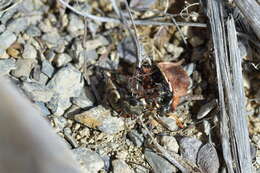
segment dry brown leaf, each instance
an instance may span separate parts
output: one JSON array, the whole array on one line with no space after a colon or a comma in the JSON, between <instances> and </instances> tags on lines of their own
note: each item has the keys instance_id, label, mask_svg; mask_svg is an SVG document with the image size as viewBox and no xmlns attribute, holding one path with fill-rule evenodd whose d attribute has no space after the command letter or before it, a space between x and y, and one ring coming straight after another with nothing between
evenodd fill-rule
<instances>
[{"instance_id":1,"label":"dry brown leaf","mask_svg":"<svg viewBox=\"0 0 260 173\"><path fill-rule=\"evenodd\" d=\"M175 63L171 62L162 62L157 64L158 67L168 83L169 83L169 86L173 94L172 103L172 109L175 110L180 101L180 97L187 95L188 88L190 84L190 80L188 75L187 73L182 67L179 62Z\"/></svg>"}]
</instances>

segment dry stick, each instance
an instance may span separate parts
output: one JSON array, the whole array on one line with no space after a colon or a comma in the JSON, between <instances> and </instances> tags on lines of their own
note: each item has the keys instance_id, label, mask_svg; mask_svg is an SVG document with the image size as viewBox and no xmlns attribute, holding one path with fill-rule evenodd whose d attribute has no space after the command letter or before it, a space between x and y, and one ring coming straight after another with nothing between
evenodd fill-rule
<instances>
[{"instance_id":1,"label":"dry stick","mask_svg":"<svg viewBox=\"0 0 260 173\"><path fill-rule=\"evenodd\" d=\"M58 0L58 1L69 9L73 11L73 12L77 14L91 19L100 22L109 22L116 23L120 23L122 22L118 19L107 17L102 17L93 15L86 12L81 12L73 7L63 0ZM162 22L158 21L140 20L135 20L134 23L136 25L150 25L167 26L172 26L175 25L171 22ZM207 25L203 23L199 23L185 22L177 22L176 24L180 26L200 27L207 27ZM131 23L128 19L127 22L127 23Z\"/></svg>"},{"instance_id":2,"label":"dry stick","mask_svg":"<svg viewBox=\"0 0 260 173\"><path fill-rule=\"evenodd\" d=\"M147 132L151 139L153 143L162 155L170 162L180 170L183 172L181 173L188 173L189 171L184 167L174 158L161 146L160 146L154 138L153 136L147 127L143 122L142 120L142 116L141 114L138 118L142 126Z\"/></svg>"},{"instance_id":3,"label":"dry stick","mask_svg":"<svg viewBox=\"0 0 260 173\"><path fill-rule=\"evenodd\" d=\"M0 13L3 13L9 10L10 10L18 5L18 4L22 2L22 0L18 0L17 2L3 10L1 11L0 9Z\"/></svg>"},{"instance_id":4,"label":"dry stick","mask_svg":"<svg viewBox=\"0 0 260 173\"><path fill-rule=\"evenodd\" d=\"M118 8L116 1L117 0L110 0L110 1L112 4L113 8L118 15L122 20L122 22L127 30L134 44L135 45L136 45L137 62L137 64L139 68L140 60L140 43L138 41L136 31L135 34L133 34L131 29L126 21L126 20L123 14L122 15L122 11ZM128 11L129 13L129 8ZM129 15L131 15L130 13Z\"/></svg>"},{"instance_id":5,"label":"dry stick","mask_svg":"<svg viewBox=\"0 0 260 173\"><path fill-rule=\"evenodd\" d=\"M128 4L129 3L125 0L124 3L125 1L125 5L127 9L128 13L130 17L130 20L134 28L134 40L136 44L137 52L137 67L140 68L141 66L141 62L142 64L141 60L142 56L141 58L141 48L138 37L137 33L137 29L134 23L132 14L131 14Z\"/></svg>"}]
</instances>

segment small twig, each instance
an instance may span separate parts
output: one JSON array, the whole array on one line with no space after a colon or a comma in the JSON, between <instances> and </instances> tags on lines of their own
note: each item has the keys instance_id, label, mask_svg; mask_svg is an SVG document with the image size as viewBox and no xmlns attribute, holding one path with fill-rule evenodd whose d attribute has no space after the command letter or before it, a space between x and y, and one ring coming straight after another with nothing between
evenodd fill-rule
<instances>
[{"instance_id":1,"label":"small twig","mask_svg":"<svg viewBox=\"0 0 260 173\"><path fill-rule=\"evenodd\" d=\"M140 68L141 64L141 58L142 60L141 53L141 48L138 37L137 30L137 29L134 23L133 17L130 11L130 9L128 5L128 3L126 0L125 1L124 0L125 4L127 10L130 18L130 20L134 28L134 40L136 44L137 54L137 67Z\"/></svg>"},{"instance_id":2,"label":"small twig","mask_svg":"<svg viewBox=\"0 0 260 173\"><path fill-rule=\"evenodd\" d=\"M138 118L143 128L144 128L151 139L153 143L161 154L171 163L184 173L188 173L189 171L184 167L174 158L160 145L157 142L147 127L143 122L142 120L142 116L141 114Z\"/></svg>"},{"instance_id":3,"label":"small twig","mask_svg":"<svg viewBox=\"0 0 260 173\"><path fill-rule=\"evenodd\" d=\"M58 0L58 1L69 9L73 11L73 12L77 14L91 19L100 22L109 22L116 23L120 23L122 22L118 19L107 17L102 17L93 15L86 12L81 12L70 5L63 0ZM140 20L135 20L134 23L136 25L149 25L166 26L173 26L176 25L171 22L162 22L158 21ZM182 26L199 27L207 27L207 24L201 23L183 22L176 22L177 25ZM131 23L128 19L127 22L127 23Z\"/></svg>"},{"instance_id":4,"label":"small twig","mask_svg":"<svg viewBox=\"0 0 260 173\"><path fill-rule=\"evenodd\" d=\"M9 10L10 10L18 5L18 4L22 2L22 0L18 0L17 2L3 10L0 11L0 13L3 13Z\"/></svg>"}]
</instances>

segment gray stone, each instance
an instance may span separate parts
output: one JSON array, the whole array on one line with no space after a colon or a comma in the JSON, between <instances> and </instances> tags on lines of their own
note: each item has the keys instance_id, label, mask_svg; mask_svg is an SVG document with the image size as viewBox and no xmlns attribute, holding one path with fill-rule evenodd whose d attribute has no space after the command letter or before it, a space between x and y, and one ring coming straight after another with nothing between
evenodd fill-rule
<instances>
[{"instance_id":1,"label":"gray stone","mask_svg":"<svg viewBox=\"0 0 260 173\"><path fill-rule=\"evenodd\" d=\"M155 153L147 149L146 148L144 154L145 158L149 164L152 168L153 172L160 173L173 173L177 172L177 168L175 167L169 162L165 159L159 156Z\"/></svg>"},{"instance_id":2,"label":"gray stone","mask_svg":"<svg viewBox=\"0 0 260 173\"><path fill-rule=\"evenodd\" d=\"M29 26L26 31L26 34L32 37L36 37L41 36L41 31L38 27L34 26Z\"/></svg>"},{"instance_id":3,"label":"gray stone","mask_svg":"<svg viewBox=\"0 0 260 173\"><path fill-rule=\"evenodd\" d=\"M45 34L42 36L42 40L45 41L48 47L48 48L61 47L65 45L65 40L61 37L57 31L52 31L54 32L49 32Z\"/></svg>"},{"instance_id":4,"label":"gray stone","mask_svg":"<svg viewBox=\"0 0 260 173\"><path fill-rule=\"evenodd\" d=\"M36 59L37 55L37 52L35 48L30 44L25 44L24 46L24 50L22 55L24 59L25 58L32 59Z\"/></svg>"},{"instance_id":5,"label":"gray stone","mask_svg":"<svg viewBox=\"0 0 260 173\"><path fill-rule=\"evenodd\" d=\"M37 110L39 110L40 114L43 116L47 116L51 114L49 110L45 105L43 102L35 102L35 104L34 104Z\"/></svg>"},{"instance_id":6,"label":"gray stone","mask_svg":"<svg viewBox=\"0 0 260 173\"><path fill-rule=\"evenodd\" d=\"M128 137L134 144L135 145L138 147L141 147L143 145L144 139L143 135L140 133L139 133L135 130L131 130L127 135Z\"/></svg>"},{"instance_id":7,"label":"gray stone","mask_svg":"<svg viewBox=\"0 0 260 173\"><path fill-rule=\"evenodd\" d=\"M82 79L81 73L74 67L70 64L68 64L68 65L61 68L53 77L48 83L47 86L54 91L61 97L66 98L77 97L79 96L84 84L84 82Z\"/></svg>"},{"instance_id":8,"label":"gray stone","mask_svg":"<svg viewBox=\"0 0 260 173\"><path fill-rule=\"evenodd\" d=\"M79 52L78 61L78 63L76 63L80 66L78 67L82 67L84 65L84 61L85 62L89 64L94 64L98 58L98 55L96 51L94 50L87 51L83 50Z\"/></svg>"},{"instance_id":9,"label":"gray stone","mask_svg":"<svg viewBox=\"0 0 260 173\"><path fill-rule=\"evenodd\" d=\"M23 77L28 78L31 72L31 71L35 65L36 63L37 62L33 59L18 59L16 63L16 69L14 70L12 70L11 74L16 77L18 78Z\"/></svg>"},{"instance_id":10,"label":"gray stone","mask_svg":"<svg viewBox=\"0 0 260 173\"><path fill-rule=\"evenodd\" d=\"M178 153L179 149L179 146L176 139L174 138L176 137L170 136L162 136L161 140L160 141L160 142L164 148L165 148L170 151L177 153Z\"/></svg>"},{"instance_id":11,"label":"gray stone","mask_svg":"<svg viewBox=\"0 0 260 173\"><path fill-rule=\"evenodd\" d=\"M100 156L95 152L91 151L90 149L84 148L79 148L72 150L76 157L76 159L79 163L81 166L84 172L85 173L96 173L104 167L104 163Z\"/></svg>"},{"instance_id":12,"label":"gray stone","mask_svg":"<svg viewBox=\"0 0 260 173\"><path fill-rule=\"evenodd\" d=\"M103 46L107 46L109 43L109 42L105 37L100 35L101 36L99 36L96 38L92 40L86 41L86 46L87 44L86 51L93 50L99 47Z\"/></svg>"},{"instance_id":13,"label":"gray stone","mask_svg":"<svg viewBox=\"0 0 260 173\"><path fill-rule=\"evenodd\" d=\"M53 114L59 116L63 115L65 110L69 108L72 104L70 101L70 99L68 98L59 97L59 95L58 94L54 94L54 95L51 100L47 103L47 107L50 109Z\"/></svg>"},{"instance_id":14,"label":"gray stone","mask_svg":"<svg viewBox=\"0 0 260 173\"><path fill-rule=\"evenodd\" d=\"M86 87L85 87L83 88L82 88L81 92L79 96L80 97L76 97L72 99L72 103L80 107L80 108L84 108L93 106L95 99L92 93L91 92L90 88Z\"/></svg>"},{"instance_id":15,"label":"gray stone","mask_svg":"<svg viewBox=\"0 0 260 173\"><path fill-rule=\"evenodd\" d=\"M202 142L199 140L195 138L189 137L185 137L183 138L179 141L180 151L181 155L188 160L189 160L194 163L196 163L197 155L197 154L199 150L202 145Z\"/></svg>"},{"instance_id":16,"label":"gray stone","mask_svg":"<svg viewBox=\"0 0 260 173\"><path fill-rule=\"evenodd\" d=\"M99 106L93 108L87 111L81 113L74 116L74 119L78 122L87 126L88 127L92 128L96 128L100 130L105 133L110 134L114 134L124 129L124 123L122 119L121 118L113 117L112 118L110 110L105 109L103 106L99 105Z\"/></svg>"},{"instance_id":17,"label":"gray stone","mask_svg":"<svg viewBox=\"0 0 260 173\"><path fill-rule=\"evenodd\" d=\"M10 23L8 23L7 28L7 30L13 32L17 34L23 31L25 31L30 24L30 18L25 17L22 17L18 18L13 20L12 19Z\"/></svg>"},{"instance_id":18,"label":"gray stone","mask_svg":"<svg viewBox=\"0 0 260 173\"><path fill-rule=\"evenodd\" d=\"M38 84L40 83L32 82L23 82L22 86L21 87L25 92L28 97L32 100L36 102L46 102L50 101L53 96L54 92L45 86Z\"/></svg>"},{"instance_id":19,"label":"gray stone","mask_svg":"<svg viewBox=\"0 0 260 173\"><path fill-rule=\"evenodd\" d=\"M0 41L1 39L0 44L0 49L4 49L4 50L8 48L15 42L17 38L16 35L8 30L5 31L5 32L0 35Z\"/></svg>"},{"instance_id":20,"label":"gray stone","mask_svg":"<svg viewBox=\"0 0 260 173\"><path fill-rule=\"evenodd\" d=\"M215 148L212 144L208 143L201 147L198 153L197 159L197 163L201 170L206 173L218 173L220 165L218 156L217 152Z\"/></svg>"},{"instance_id":21,"label":"gray stone","mask_svg":"<svg viewBox=\"0 0 260 173\"><path fill-rule=\"evenodd\" d=\"M82 20L83 19L79 17L79 16L72 13L70 13L69 16L69 24L67 28L68 32L74 36L78 36L83 34L84 32L84 24Z\"/></svg>"},{"instance_id":22,"label":"gray stone","mask_svg":"<svg viewBox=\"0 0 260 173\"><path fill-rule=\"evenodd\" d=\"M13 59L2 59L4 60L0 60L0 76L8 74L10 71L16 68L15 60Z\"/></svg>"},{"instance_id":23,"label":"gray stone","mask_svg":"<svg viewBox=\"0 0 260 173\"><path fill-rule=\"evenodd\" d=\"M67 125L68 124L67 119L61 116L57 117L53 117L53 119L54 125L57 131L63 131L63 130Z\"/></svg>"},{"instance_id":24,"label":"gray stone","mask_svg":"<svg viewBox=\"0 0 260 173\"><path fill-rule=\"evenodd\" d=\"M110 134L115 134L123 130L124 128L124 123L122 119L120 118L110 116L105 118L104 118L102 123L99 127L98 125L98 129L105 133Z\"/></svg>"},{"instance_id":25,"label":"gray stone","mask_svg":"<svg viewBox=\"0 0 260 173\"><path fill-rule=\"evenodd\" d=\"M54 62L58 68L59 67L60 67L65 65L71 61L72 61L71 55L70 57L68 54L64 53L62 54L55 55L57 56L54 58Z\"/></svg>"},{"instance_id":26,"label":"gray stone","mask_svg":"<svg viewBox=\"0 0 260 173\"><path fill-rule=\"evenodd\" d=\"M169 130L174 131L178 130L179 127L178 126L175 119L168 117L160 117L160 119Z\"/></svg>"},{"instance_id":27,"label":"gray stone","mask_svg":"<svg viewBox=\"0 0 260 173\"><path fill-rule=\"evenodd\" d=\"M113 173L134 173L134 171L127 165L125 161L118 159L117 160L113 160L112 163L113 169Z\"/></svg>"},{"instance_id":28,"label":"gray stone","mask_svg":"<svg viewBox=\"0 0 260 173\"><path fill-rule=\"evenodd\" d=\"M43 60L42 62L41 71L50 78L51 78L54 72L54 68L51 63L47 60Z\"/></svg>"},{"instance_id":29,"label":"gray stone","mask_svg":"<svg viewBox=\"0 0 260 173\"><path fill-rule=\"evenodd\" d=\"M70 98L73 97L77 97L79 96L84 84L84 82L81 77L81 73L70 64L68 64L68 65L60 69L53 77L48 83L47 86L55 92L55 96L52 99L47 105L49 109L51 109L52 113L56 115L62 115L66 109L70 107L71 105Z\"/></svg>"}]
</instances>

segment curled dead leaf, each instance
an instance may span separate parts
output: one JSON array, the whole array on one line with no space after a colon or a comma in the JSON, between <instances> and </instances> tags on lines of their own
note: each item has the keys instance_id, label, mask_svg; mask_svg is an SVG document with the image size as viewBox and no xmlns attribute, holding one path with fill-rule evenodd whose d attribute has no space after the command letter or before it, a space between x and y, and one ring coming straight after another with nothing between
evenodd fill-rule
<instances>
[{"instance_id":1,"label":"curled dead leaf","mask_svg":"<svg viewBox=\"0 0 260 173\"><path fill-rule=\"evenodd\" d=\"M180 62L175 63L171 62L160 62L162 63L158 63L157 66L159 68L165 79L169 85L171 92L173 93L172 104L171 106L173 110L175 110L180 101L180 97L187 95L189 84L190 86L190 79L187 73L182 67Z\"/></svg>"}]
</instances>

